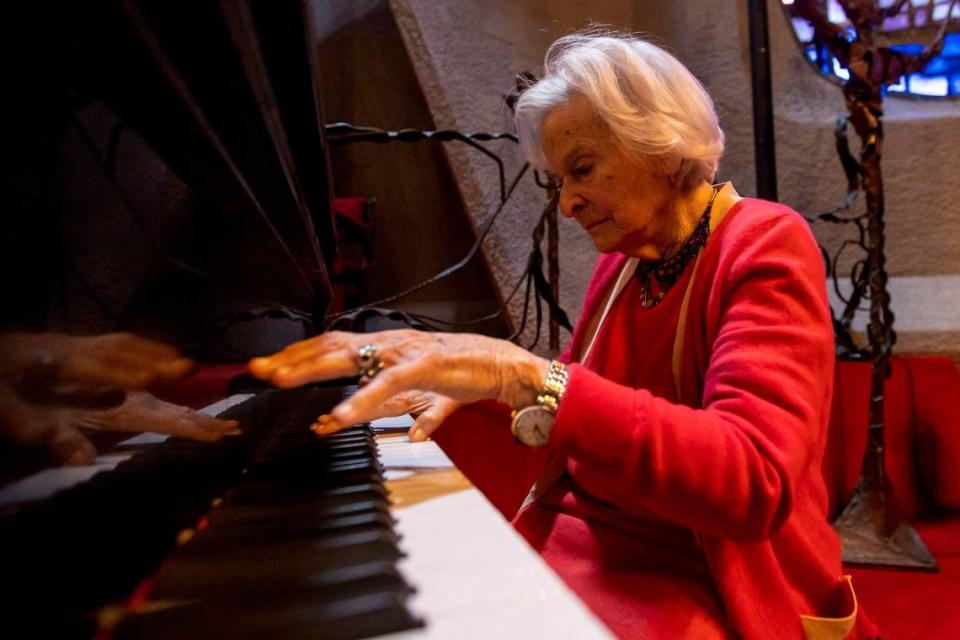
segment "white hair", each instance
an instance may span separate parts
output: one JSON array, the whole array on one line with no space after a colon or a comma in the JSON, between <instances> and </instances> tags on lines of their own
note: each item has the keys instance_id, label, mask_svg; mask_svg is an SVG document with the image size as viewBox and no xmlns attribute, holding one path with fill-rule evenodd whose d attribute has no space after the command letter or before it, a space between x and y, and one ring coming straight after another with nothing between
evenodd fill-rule
<instances>
[{"instance_id":1,"label":"white hair","mask_svg":"<svg viewBox=\"0 0 960 640\"><path fill-rule=\"evenodd\" d=\"M586 31L561 37L549 49L545 58L544 77L521 93L516 106L516 122L523 154L535 166L546 169L541 137L544 120L551 111L578 95L584 97L615 139L629 152L639 159L656 158L680 163L672 178L674 183L685 189L703 180L713 181L724 146L724 134L720 128L713 101L702 85L684 65L663 49L638 37L621 33Z\"/></svg>"}]
</instances>

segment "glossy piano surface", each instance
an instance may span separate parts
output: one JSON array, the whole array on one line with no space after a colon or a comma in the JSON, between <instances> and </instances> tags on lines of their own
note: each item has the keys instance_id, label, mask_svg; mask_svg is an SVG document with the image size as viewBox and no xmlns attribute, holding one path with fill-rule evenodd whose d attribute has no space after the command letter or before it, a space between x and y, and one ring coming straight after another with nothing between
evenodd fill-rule
<instances>
[{"instance_id":1,"label":"glossy piano surface","mask_svg":"<svg viewBox=\"0 0 960 640\"><path fill-rule=\"evenodd\" d=\"M200 527L187 527L190 536L180 533L180 545L173 544L152 581L140 582L135 613L114 606L100 609L100 623L109 622L116 638L232 637L366 637L394 628L391 638L474 638L505 637L582 638L609 637L605 629L514 531L433 442L410 443L404 435L379 435L377 441L390 507L382 485L354 478L353 486L334 488L310 470L321 465L305 463L324 456L310 448L316 438L303 427L285 443L301 467L259 454L241 480L207 501ZM0 503L10 504L114 465L132 448L141 457L163 439L147 435L132 439L91 468L49 471L0 491ZM365 474L373 468L351 449L356 432L326 454L345 472ZM33 580L33 588L40 592L48 580L60 581L53 561L43 561L45 578ZM234 396L205 410L213 415L250 396ZM111 558L83 564L96 576L98 562L110 566ZM65 587L53 590L68 598ZM284 478L280 485L276 476L282 469Z\"/></svg>"},{"instance_id":2,"label":"glossy piano surface","mask_svg":"<svg viewBox=\"0 0 960 640\"><path fill-rule=\"evenodd\" d=\"M312 386L293 390L267 390L218 414L241 421L242 434L213 444L171 440L142 448L137 454L75 486L7 513L0 523L3 576L16 621L45 637L179 638L184 637L284 637L357 638L420 626L405 606L411 590L396 573L399 555L372 431L365 424L319 440L306 427L342 398L343 388Z\"/></svg>"}]
</instances>

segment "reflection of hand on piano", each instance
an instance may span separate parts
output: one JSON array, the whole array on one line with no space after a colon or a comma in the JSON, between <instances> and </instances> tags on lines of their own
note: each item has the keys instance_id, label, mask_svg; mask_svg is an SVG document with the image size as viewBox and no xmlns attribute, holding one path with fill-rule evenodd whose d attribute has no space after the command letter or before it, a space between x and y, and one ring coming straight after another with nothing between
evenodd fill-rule
<instances>
[{"instance_id":1,"label":"reflection of hand on piano","mask_svg":"<svg viewBox=\"0 0 960 640\"><path fill-rule=\"evenodd\" d=\"M193 363L172 347L127 333L116 333L97 336L70 336L52 333L0 333L0 350L6 356L0 370L0 381L15 388L16 393L25 400L34 404L96 407L113 406L122 402L122 394L106 392L119 390L144 389L152 385L181 378L193 368Z\"/></svg>"},{"instance_id":2,"label":"reflection of hand on piano","mask_svg":"<svg viewBox=\"0 0 960 640\"><path fill-rule=\"evenodd\" d=\"M96 456L96 450L92 443L78 430L63 420L63 415L71 410L34 404L24 401L8 385L0 384L0 433L4 439L24 446L43 446L55 457L67 464L74 465L90 464Z\"/></svg>"},{"instance_id":3,"label":"reflection of hand on piano","mask_svg":"<svg viewBox=\"0 0 960 640\"><path fill-rule=\"evenodd\" d=\"M129 334L108 334L99 336L77 337L51 333L38 334L9 333L0 335L0 349L6 357L0 368L0 434L18 444L44 446L57 458L69 464L86 464L93 460L97 451L80 430L86 428L139 432L153 431L201 440L216 440L237 429L237 423L225 423L158 400L146 392L139 391L129 396L125 393L182 377L192 369L193 363L174 348Z\"/></svg>"},{"instance_id":4,"label":"reflection of hand on piano","mask_svg":"<svg viewBox=\"0 0 960 640\"><path fill-rule=\"evenodd\" d=\"M223 420L177 405L162 401L145 391L134 391L127 394L125 402L118 407L101 411L79 411L75 413L76 424L86 428L111 431L152 432L195 440L211 442L216 441L227 435L239 435L239 424L237 420Z\"/></svg>"}]
</instances>

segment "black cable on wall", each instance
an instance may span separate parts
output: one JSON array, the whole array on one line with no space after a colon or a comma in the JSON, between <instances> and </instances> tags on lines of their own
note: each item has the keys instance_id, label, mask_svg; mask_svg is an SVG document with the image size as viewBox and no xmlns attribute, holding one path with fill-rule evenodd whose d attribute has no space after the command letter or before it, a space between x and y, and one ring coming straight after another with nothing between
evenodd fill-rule
<instances>
[{"instance_id":1,"label":"black cable on wall","mask_svg":"<svg viewBox=\"0 0 960 640\"><path fill-rule=\"evenodd\" d=\"M751 72L753 105L754 139L757 195L761 198L774 201L778 199L777 186L774 127L767 10L767 0L747 0L747 6L749 22Z\"/></svg>"}]
</instances>

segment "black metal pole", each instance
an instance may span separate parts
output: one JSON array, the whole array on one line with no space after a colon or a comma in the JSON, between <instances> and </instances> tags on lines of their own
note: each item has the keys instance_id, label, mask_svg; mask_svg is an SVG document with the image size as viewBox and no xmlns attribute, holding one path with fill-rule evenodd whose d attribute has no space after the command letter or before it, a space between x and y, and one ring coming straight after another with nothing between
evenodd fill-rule
<instances>
[{"instance_id":1,"label":"black metal pole","mask_svg":"<svg viewBox=\"0 0 960 640\"><path fill-rule=\"evenodd\" d=\"M766 0L747 0L749 24L755 155L757 194L760 198L777 201L777 186L772 92Z\"/></svg>"}]
</instances>

